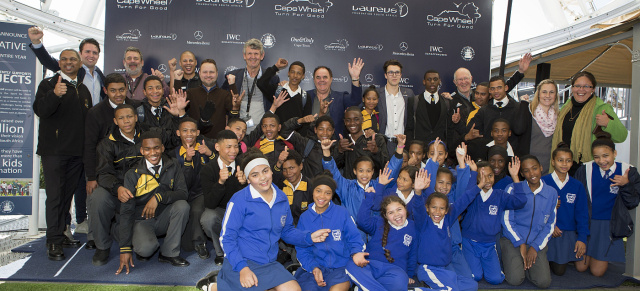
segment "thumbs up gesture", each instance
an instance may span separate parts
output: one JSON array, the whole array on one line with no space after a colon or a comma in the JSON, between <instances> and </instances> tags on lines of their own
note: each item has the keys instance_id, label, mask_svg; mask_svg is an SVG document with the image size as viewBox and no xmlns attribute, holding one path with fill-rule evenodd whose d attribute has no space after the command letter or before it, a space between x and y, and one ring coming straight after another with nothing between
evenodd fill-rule
<instances>
[{"instance_id":1,"label":"thumbs up gesture","mask_svg":"<svg viewBox=\"0 0 640 291\"><path fill-rule=\"evenodd\" d=\"M66 94L67 90L67 85L62 81L62 77L60 75L54 89L54 94L58 96L59 97L61 97Z\"/></svg>"},{"instance_id":2,"label":"thumbs up gesture","mask_svg":"<svg viewBox=\"0 0 640 291\"><path fill-rule=\"evenodd\" d=\"M290 149L286 146L285 146L283 151L280 154L277 162L276 165L278 168L282 168L283 163L285 162L289 154L288 150Z\"/></svg>"},{"instance_id":3,"label":"thumbs up gesture","mask_svg":"<svg viewBox=\"0 0 640 291\"><path fill-rule=\"evenodd\" d=\"M606 127L608 124L610 120L610 119L605 110L602 110L602 112L597 114L596 115L596 124L599 126Z\"/></svg>"},{"instance_id":4,"label":"thumbs up gesture","mask_svg":"<svg viewBox=\"0 0 640 291\"><path fill-rule=\"evenodd\" d=\"M186 146L185 161L192 161L192 159L195 155L195 148L189 145Z\"/></svg>"},{"instance_id":5,"label":"thumbs up gesture","mask_svg":"<svg viewBox=\"0 0 640 291\"><path fill-rule=\"evenodd\" d=\"M199 153L207 156L211 156L213 153L211 149L209 149L205 142L204 138L198 149Z\"/></svg>"},{"instance_id":6,"label":"thumbs up gesture","mask_svg":"<svg viewBox=\"0 0 640 291\"><path fill-rule=\"evenodd\" d=\"M367 150L374 154L378 152L378 148L376 143L375 140L375 134L371 136L371 140L368 140L367 143L367 147L363 149L366 150Z\"/></svg>"}]
</instances>

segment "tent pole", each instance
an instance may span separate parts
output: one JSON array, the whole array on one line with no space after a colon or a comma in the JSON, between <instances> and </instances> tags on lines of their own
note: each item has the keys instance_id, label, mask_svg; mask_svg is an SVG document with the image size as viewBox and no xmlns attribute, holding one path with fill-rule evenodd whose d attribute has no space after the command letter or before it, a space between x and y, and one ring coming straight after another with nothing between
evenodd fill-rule
<instances>
[{"instance_id":1,"label":"tent pole","mask_svg":"<svg viewBox=\"0 0 640 291\"><path fill-rule=\"evenodd\" d=\"M512 5L512 0L508 0L507 12L506 17L505 27L503 40L501 56L500 69L500 74L498 75L504 76L505 66L506 57L507 53L508 38L509 34Z\"/></svg>"},{"instance_id":2,"label":"tent pole","mask_svg":"<svg viewBox=\"0 0 640 291\"><path fill-rule=\"evenodd\" d=\"M640 54L640 23L636 23L633 28L632 74L632 87L630 96L631 101L630 140L630 163L637 167L640 163L639 139L640 125L640 98L637 97L640 96L640 62L638 58ZM640 210L636 209L630 211L630 213L635 225L635 229L633 235L627 239L627 247L625 275L640 279L640 230L638 224L640 221Z\"/></svg>"}]
</instances>

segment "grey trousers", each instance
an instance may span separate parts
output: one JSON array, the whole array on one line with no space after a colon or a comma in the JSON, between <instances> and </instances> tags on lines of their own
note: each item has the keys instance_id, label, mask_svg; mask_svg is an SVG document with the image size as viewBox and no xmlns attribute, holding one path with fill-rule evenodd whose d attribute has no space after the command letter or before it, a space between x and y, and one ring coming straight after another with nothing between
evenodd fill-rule
<instances>
[{"instance_id":1,"label":"grey trousers","mask_svg":"<svg viewBox=\"0 0 640 291\"><path fill-rule=\"evenodd\" d=\"M519 248L514 247L510 240L504 237L501 237L500 241L505 279L508 284L516 286L521 285L525 277L539 288L548 288L551 283L550 269L547 254L548 246L547 246L538 252L535 262L530 269L524 271L524 261L520 253Z\"/></svg>"},{"instance_id":2,"label":"grey trousers","mask_svg":"<svg viewBox=\"0 0 640 291\"><path fill-rule=\"evenodd\" d=\"M200 220L205 208L204 205L204 197L205 196L201 195L189 202L190 210L189 218L184 231L182 238L181 246L184 251L194 251L194 246L204 244L206 243L206 237L201 225Z\"/></svg>"},{"instance_id":3,"label":"grey trousers","mask_svg":"<svg viewBox=\"0 0 640 291\"><path fill-rule=\"evenodd\" d=\"M87 198L89 227L90 231L89 234L93 234L92 238L96 245L97 249L105 250L110 248L112 245L112 227L117 230L117 225L114 224L114 219L116 215L116 210L119 209L121 203L118 198L102 187L98 186ZM113 235L115 236L118 232L114 230Z\"/></svg>"},{"instance_id":4,"label":"grey trousers","mask_svg":"<svg viewBox=\"0 0 640 291\"><path fill-rule=\"evenodd\" d=\"M222 225L222 221L225 213L225 209L219 207L215 209L206 208L203 213L201 217L200 222L204 231L206 235L212 239L215 252L216 252L216 256L224 256L224 252L220 244L220 234Z\"/></svg>"},{"instance_id":5,"label":"grey trousers","mask_svg":"<svg viewBox=\"0 0 640 291\"><path fill-rule=\"evenodd\" d=\"M163 210L159 216L144 220L136 220L133 227L133 234L132 243L134 252L143 257L151 257L160 246L160 253L164 256L169 257L175 257L180 255L180 249L181 237L189 217L189 203L184 200L180 200L173 203ZM159 245L157 237L166 234L162 246Z\"/></svg>"}]
</instances>

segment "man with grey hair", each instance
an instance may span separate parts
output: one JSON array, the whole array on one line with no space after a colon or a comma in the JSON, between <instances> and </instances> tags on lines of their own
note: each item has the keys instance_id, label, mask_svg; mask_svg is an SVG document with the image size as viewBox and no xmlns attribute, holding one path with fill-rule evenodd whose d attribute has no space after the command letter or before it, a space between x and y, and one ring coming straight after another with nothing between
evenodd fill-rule
<instances>
[{"instance_id":1,"label":"man with grey hair","mask_svg":"<svg viewBox=\"0 0 640 291\"><path fill-rule=\"evenodd\" d=\"M66 49L61 52L59 60L60 71L52 77L42 80L38 87L33 108L35 114L40 117L39 126L37 154L41 156L47 196L45 204L47 225L46 238L48 259L57 261L66 259L62 247L79 247L79 242L64 235L66 225L65 218L70 208L72 199L82 173L83 165L84 125L87 112L92 106L91 92L83 83L78 81L78 71L82 65L79 53L72 49Z\"/></svg>"},{"instance_id":2,"label":"man with grey hair","mask_svg":"<svg viewBox=\"0 0 640 291\"><path fill-rule=\"evenodd\" d=\"M145 80L149 75L143 72L144 60L141 51L135 47L127 47L124 54L123 63L126 72L122 74L125 78L127 82L127 98L128 98L140 101L145 98L143 85ZM151 73L164 81L165 77L160 71L151 68ZM168 97L171 91L166 83L162 81L164 89L164 98ZM173 75L171 74L171 79L170 83L173 84Z\"/></svg>"},{"instance_id":3,"label":"man with grey hair","mask_svg":"<svg viewBox=\"0 0 640 291\"><path fill-rule=\"evenodd\" d=\"M240 98L242 98L239 115L247 124L247 134L255 129L265 112L268 111L272 104L270 96L263 96L266 94L260 90L257 85L257 80L261 77L262 73L260 64L265 55L263 44L260 40L254 38L247 41L243 48L243 58L246 64L246 68L237 69L227 73L225 79L222 89L233 91L234 93L243 92ZM278 84L280 80L276 74L270 81L271 84Z\"/></svg>"}]
</instances>

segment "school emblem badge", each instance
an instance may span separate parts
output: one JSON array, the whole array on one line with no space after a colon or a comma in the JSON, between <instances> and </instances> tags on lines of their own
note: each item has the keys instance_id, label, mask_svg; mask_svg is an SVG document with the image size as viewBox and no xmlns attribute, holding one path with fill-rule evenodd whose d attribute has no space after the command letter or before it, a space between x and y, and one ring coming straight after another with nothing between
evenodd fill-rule
<instances>
[{"instance_id":1,"label":"school emblem badge","mask_svg":"<svg viewBox=\"0 0 640 291\"><path fill-rule=\"evenodd\" d=\"M610 193L614 194L618 194L619 188L618 186L613 186L611 187L610 188Z\"/></svg>"},{"instance_id":2,"label":"school emblem badge","mask_svg":"<svg viewBox=\"0 0 640 291\"><path fill-rule=\"evenodd\" d=\"M498 210L498 206L496 205L490 205L489 208L489 214L491 215L495 215L493 216L497 215Z\"/></svg>"},{"instance_id":3,"label":"school emblem badge","mask_svg":"<svg viewBox=\"0 0 640 291\"><path fill-rule=\"evenodd\" d=\"M284 227L286 222L287 215L282 215L280 220L282 227Z\"/></svg>"},{"instance_id":4,"label":"school emblem badge","mask_svg":"<svg viewBox=\"0 0 640 291\"><path fill-rule=\"evenodd\" d=\"M576 194L569 193L566 195L567 203L571 203L572 204L574 203L576 198Z\"/></svg>"},{"instance_id":5,"label":"school emblem badge","mask_svg":"<svg viewBox=\"0 0 640 291\"><path fill-rule=\"evenodd\" d=\"M549 218L550 218L550 215L545 215L544 218L544 223L546 224L547 223Z\"/></svg>"},{"instance_id":6,"label":"school emblem badge","mask_svg":"<svg viewBox=\"0 0 640 291\"><path fill-rule=\"evenodd\" d=\"M334 230L332 230L332 236L335 242L336 241L341 241L341 231L338 229Z\"/></svg>"},{"instance_id":7,"label":"school emblem badge","mask_svg":"<svg viewBox=\"0 0 640 291\"><path fill-rule=\"evenodd\" d=\"M301 203L301 208L303 211L307 209L308 205L309 204L305 201Z\"/></svg>"},{"instance_id":8,"label":"school emblem badge","mask_svg":"<svg viewBox=\"0 0 640 291\"><path fill-rule=\"evenodd\" d=\"M412 241L412 237L410 235L406 234L405 233L404 238L403 244L408 247L408 245L409 247Z\"/></svg>"}]
</instances>

